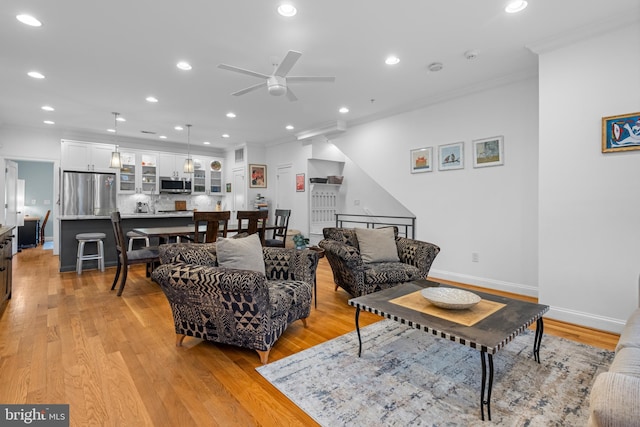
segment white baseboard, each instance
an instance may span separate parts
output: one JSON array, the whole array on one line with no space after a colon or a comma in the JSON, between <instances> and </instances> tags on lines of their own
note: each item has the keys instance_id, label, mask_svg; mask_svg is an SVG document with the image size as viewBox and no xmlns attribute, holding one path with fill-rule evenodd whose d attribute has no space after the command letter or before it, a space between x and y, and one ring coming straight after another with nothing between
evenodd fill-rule
<instances>
[{"instance_id":1,"label":"white baseboard","mask_svg":"<svg viewBox=\"0 0 640 427\"><path fill-rule=\"evenodd\" d=\"M620 319L616 319L584 312L558 307L551 307L544 317L564 322L615 333L620 334L626 324L626 320Z\"/></svg>"},{"instance_id":2,"label":"white baseboard","mask_svg":"<svg viewBox=\"0 0 640 427\"><path fill-rule=\"evenodd\" d=\"M569 309L561 307L550 307L549 311L543 316L547 318L591 328L620 334L627 320L624 319L617 319ZM474 276L431 269L429 275L430 278L437 280L438 278L481 287L538 298L538 288L533 286L501 281L492 279L488 279Z\"/></svg>"},{"instance_id":3,"label":"white baseboard","mask_svg":"<svg viewBox=\"0 0 640 427\"><path fill-rule=\"evenodd\" d=\"M429 277L438 278L481 287L533 297L538 297L538 288L533 286L484 278L439 270L431 269L429 273Z\"/></svg>"}]
</instances>

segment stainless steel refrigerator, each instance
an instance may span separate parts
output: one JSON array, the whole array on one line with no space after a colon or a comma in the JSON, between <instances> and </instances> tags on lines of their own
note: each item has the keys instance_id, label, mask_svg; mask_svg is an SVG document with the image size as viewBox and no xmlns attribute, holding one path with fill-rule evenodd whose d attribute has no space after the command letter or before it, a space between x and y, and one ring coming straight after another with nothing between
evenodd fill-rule
<instances>
[{"instance_id":1,"label":"stainless steel refrigerator","mask_svg":"<svg viewBox=\"0 0 640 427\"><path fill-rule=\"evenodd\" d=\"M116 210L116 173L75 172L69 171L64 171L62 182L62 215L82 215L109 216L112 212Z\"/></svg>"}]
</instances>

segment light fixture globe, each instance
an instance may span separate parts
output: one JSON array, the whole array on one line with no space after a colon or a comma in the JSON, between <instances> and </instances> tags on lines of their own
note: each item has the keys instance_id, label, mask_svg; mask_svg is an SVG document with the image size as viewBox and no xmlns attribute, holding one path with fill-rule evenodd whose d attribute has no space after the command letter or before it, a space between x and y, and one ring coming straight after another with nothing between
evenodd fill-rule
<instances>
[{"instance_id":1,"label":"light fixture globe","mask_svg":"<svg viewBox=\"0 0 640 427\"><path fill-rule=\"evenodd\" d=\"M284 77L275 76L271 76L267 81L268 91L270 95L277 96L281 96L287 93L286 81Z\"/></svg>"}]
</instances>

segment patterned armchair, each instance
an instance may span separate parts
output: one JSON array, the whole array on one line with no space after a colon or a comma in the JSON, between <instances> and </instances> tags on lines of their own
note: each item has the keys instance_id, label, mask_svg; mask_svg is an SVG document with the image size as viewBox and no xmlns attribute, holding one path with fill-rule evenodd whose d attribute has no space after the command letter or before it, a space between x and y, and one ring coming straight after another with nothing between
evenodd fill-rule
<instances>
[{"instance_id":1,"label":"patterned armchair","mask_svg":"<svg viewBox=\"0 0 640 427\"><path fill-rule=\"evenodd\" d=\"M324 239L318 245L325 250L325 254L332 269L336 288L341 287L354 297L368 294L392 287L401 283L426 278L433 262L440 250L439 246L429 243L407 238L399 237L397 227L393 227L399 261L383 262L364 262L361 254L355 229L343 228L323 228Z\"/></svg>"},{"instance_id":2,"label":"patterned armchair","mask_svg":"<svg viewBox=\"0 0 640 427\"><path fill-rule=\"evenodd\" d=\"M312 290L318 262L318 254L311 250L298 250L286 248L262 248L266 275L253 271L224 268L218 266L215 243L205 244L186 243L159 246L161 265L152 272L152 279L159 283L171 306L177 336L175 345L180 346L186 335L214 342L229 344L258 351L262 364L267 363L270 350L289 324L301 318L306 328L306 319L310 313Z\"/></svg>"}]
</instances>

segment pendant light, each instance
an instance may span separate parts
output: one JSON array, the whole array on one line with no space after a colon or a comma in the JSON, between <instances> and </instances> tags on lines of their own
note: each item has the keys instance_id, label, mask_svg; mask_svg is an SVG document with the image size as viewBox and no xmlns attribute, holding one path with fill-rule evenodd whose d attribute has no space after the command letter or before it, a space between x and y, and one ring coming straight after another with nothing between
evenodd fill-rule
<instances>
[{"instance_id":1,"label":"pendant light","mask_svg":"<svg viewBox=\"0 0 640 427\"><path fill-rule=\"evenodd\" d=\"M117 136L117 119L120 113L116 112L113 112L114 118L114 128L115 136L114 140L115 146L115 151L112 152L111 157L109 168L121 169L121 163L120 152L118 151Z\"/></svg>"},{"instance_id":2,"label":"pendant light","mask_svg":"<svg viewBox=\"0 0 640 427\"><path fill-rule=\"evenodd\" d=\"M186 124L188 137L188 149L187 158L184 163L184 173L188 173L190 174L194 173L194 164L193 160L190 155L190 129L192 125L190 124Z\"/></svg>"}]
</instances>

